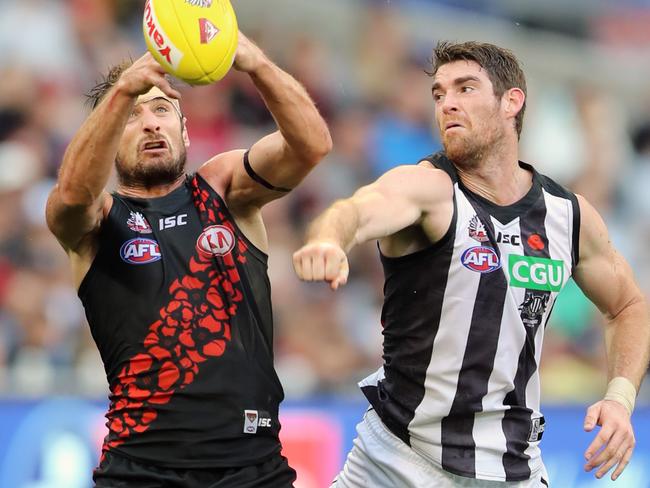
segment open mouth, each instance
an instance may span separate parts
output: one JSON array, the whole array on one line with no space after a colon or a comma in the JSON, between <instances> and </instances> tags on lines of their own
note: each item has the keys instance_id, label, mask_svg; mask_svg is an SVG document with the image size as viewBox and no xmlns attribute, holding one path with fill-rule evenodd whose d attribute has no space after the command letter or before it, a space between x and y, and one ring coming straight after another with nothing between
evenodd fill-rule
<instances>
[{"instance_id":1,"label":"open mouth","mask_svg":"<svg viewBox=\"0 0 650 488\"><path fill-rule=\"evenodd\" d=\"M143 152L153 151L157 151L167 149L167 145L165 141L161 140L157 141L150 141L145 143L141 146Z\"/></svg>"}]
</instances>

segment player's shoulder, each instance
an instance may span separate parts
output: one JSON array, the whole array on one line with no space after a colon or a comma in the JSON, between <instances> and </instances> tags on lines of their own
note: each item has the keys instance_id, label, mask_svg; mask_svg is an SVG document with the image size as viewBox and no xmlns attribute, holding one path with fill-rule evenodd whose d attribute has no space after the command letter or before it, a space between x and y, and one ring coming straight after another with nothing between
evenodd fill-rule
<instances>
[{"instance_id":1,"label":"player's shoulder","mask_svg":"<svg viewBox=\"0 0 650 488\"><path fill-rule=\"evenodd\" d=\"M375 184L367 189L376 188L389 195L396 196L400 195L412 201L419 201L421 205L428 206L453 199L454 185L448 174L442 170L425 163L421 162L417 164L400 165L393 168L382 175Z\"/></svg>"},{"instance_id":2,"label":"player's shoulder","mask_svg":"<svg viewBox=\"0 0 650 488\"><path fill-rule=\"evenodd\" d=\"M418 184L422 183L427 184L437 184L452 187L452 180L446 172L437 167L432 165L427 160L423 160L415 164L409 164L399 165L394 167L382 175L379 179L381 181L401 181L414 183Z\"/></svg>"},{"instance_id":3,"label":"player's shoulder","mask_svg":"<svg viewBox=\"0 0 650 488\"><path fill-rule=\"evenodd\" d=\"M200 166L197 172L215 191L222 195L230 186L236 165L243 164L243 158L246 151L243 149L237 149L217 154Z\"/></svg>"},{"instance_id":4,"label":"player's shoulder","mask_svg":"<svg viewBox=\"0 0 650 488\"><path fill-rule=\"evenodd\" d=\"M446 155L445 151L439 151L422 158L418 163L418 165L441 171L446 174L453 183L458 182L458 174L456 168L451 160Z\"/></svg>"}]
</instances>

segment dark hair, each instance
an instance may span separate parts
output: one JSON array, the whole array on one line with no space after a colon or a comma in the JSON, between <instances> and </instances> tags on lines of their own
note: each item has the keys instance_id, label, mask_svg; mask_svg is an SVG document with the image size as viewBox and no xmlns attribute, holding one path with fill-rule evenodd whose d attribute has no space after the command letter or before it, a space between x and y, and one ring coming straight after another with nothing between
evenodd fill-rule
<instances>
[{"instance_id":1,"label":"dark hair","mask_svg":"<svg viewBox=\"0 0 650 488\"><path fill-rule=\"evenodd\" d=\"M525 76L517 58L511 51L492 44L471 41L460 43L452 43L448 41L440 41L433 51L432 64L432 71L427 74L433 77L442 65L461 60L473 61L485 69L492 84L494 93L497 98L501 98L508 89L519 88L527 95L526 81ZM520 136L523 124L523 120L526 104L524 99L524 104L515 119L515 126L518 136Z\"/></svg>"},{"instance_id":2,"label":"dark hair","mask_svg":"<svg viewBox=\"0 0 650 488\"><path fill-rule=\"evenodd\" d=\"M86 94L87 102L93 110L96 108L109 90L114 86L121 76L123 72L133 64L133 60L129 59L111 67L106 75L104 76L102 81L98 83Z\"/></svg>"}]
</instances>

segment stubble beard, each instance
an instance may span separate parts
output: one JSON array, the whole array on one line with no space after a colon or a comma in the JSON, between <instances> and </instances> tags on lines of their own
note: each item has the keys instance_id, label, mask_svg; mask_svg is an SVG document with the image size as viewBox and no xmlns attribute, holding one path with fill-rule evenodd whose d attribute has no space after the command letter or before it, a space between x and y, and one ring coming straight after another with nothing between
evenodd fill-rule
<instances>
[{"instance_id":1,"label":"stubble beard","mask_svg":"<svg viewBox=\"0 0 650 488\"><path fill-rule=\"evenodd\" d=\"M485 145L480 143L476 138L469 135L457 135L452 138L443 138L443 144L447 157L458 166L469 169L477 166L483 157L484 149Z\"/></svg>"},{"instance_id":2,"label":"stubble beard","mask_svg":"<svg viewBox=\"0 0 650 488\"><path fill-rule=\"evenodd\" d=\"M145 163L142 158L138 159L135 165L131 166L125 165L122 159L118 155L115 160L117 177L121 186L128 187L145 188L149 189L157 186L171 183L175 181L184 173L187 156L187 152L185 147L181 146L180 152L177 158L172 155L162 157L160 161L152 161Z\"/></svg>"},{"instance_id":3,"label":"stubble beard","mask_svg":"<svg viewBox=\"0 0 650 488\"><path fill-rule=\"evenodd\" d=\"M501 127L493 125L488 123L473 134L458 134L450 138L443 138L443 147L448 158L459 167L469 170L478 167L490 154L498 151L505 135Z\"/></svg>"}]
</instances>

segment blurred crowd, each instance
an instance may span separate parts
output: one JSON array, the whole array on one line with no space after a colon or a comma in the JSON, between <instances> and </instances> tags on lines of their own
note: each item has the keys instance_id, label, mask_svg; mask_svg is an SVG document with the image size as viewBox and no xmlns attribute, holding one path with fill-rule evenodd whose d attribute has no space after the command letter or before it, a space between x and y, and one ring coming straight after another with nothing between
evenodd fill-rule
<instances>
[{"instance_id":1,"label":"blurred crowd","mask_svg":"<svg viewBox=\"0 0 650 488\"><path fill-rule=\"evenodd\" d=\"M292 272L291 255L301 244L306 224L335 199L344 197L396 164L411 164L440 148L432 122L430 79L424 74L435 38L426 46L413 42L407 20L393 2L356 2L363 5L345 53L328 44L316 31L295 28L280 35L258 23L251 31L240 17L240 27L307 88L331 127L334 150L294 193L264 209L270 242L270 275L273 288L277 368L289 399L329 393L357 395L355 382L380 365L382 337L379 319L383 280L375 242L363 245L352 251L350 283L335 294L324 285L300 283ZM112 64L145 52L141 29L142 0L0 0L0 393L7 395L80 394L100 398L107 392L104 371L70 277L66 256L44 224L44 206L66 146L89 112L83 97ZM617 102L617 91L581 80L570 82L555 80L551 69L541 73L528 72L530 100L522 140L522 158L587 198L602 212L616 245L630 261L645 292L650 295L650 259L645 249L650 229L650 88L632 109ZM542 376L546 402L584 402L600 396L605 386L605 360L600 316L573 284L561 296L547 330ZM274 128L273 121L248 77L233 71L220 83L203 87L181 86L191 144L188 154L189 172L219 151L247 146ZM604 43L602 24L594 22L594 29L579 34ZM463 1L465 10L490 2Z\"/></svg>"}]
</instances>

